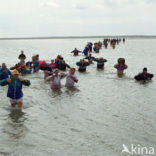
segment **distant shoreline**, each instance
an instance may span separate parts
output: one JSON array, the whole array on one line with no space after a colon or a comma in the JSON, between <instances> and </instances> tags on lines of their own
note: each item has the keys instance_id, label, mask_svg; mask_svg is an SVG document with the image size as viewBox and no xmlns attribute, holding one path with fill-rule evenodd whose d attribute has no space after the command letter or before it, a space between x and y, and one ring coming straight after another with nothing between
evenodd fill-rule
<instances>
[{"instance_id":1,"label":"distant shoreline","mask_svg":"<svg viewBox=\"0 0 156 156\"><path fill-rule=\"evenodd\" d=\"M137 38L143 38L141 39L148 38L152 38L150 39L154 38L152 39L156 38L156 36L144 35L118 35L116 36L63 36L47 37L19 37L15 38L17 37L13 38L0 38L0 40L28 40L43 39L83 39L87 38L85 39L90 38L104 38L102 39L107 38L132 38L130 39Z\"/></svg>"}]
</instances>

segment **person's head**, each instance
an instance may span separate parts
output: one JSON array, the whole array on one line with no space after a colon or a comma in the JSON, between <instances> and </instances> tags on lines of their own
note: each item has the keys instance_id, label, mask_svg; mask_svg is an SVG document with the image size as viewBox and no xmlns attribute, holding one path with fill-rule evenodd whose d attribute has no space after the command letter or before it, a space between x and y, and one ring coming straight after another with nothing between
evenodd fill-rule
<instances>
[{"instance_id":1,"label":"person's head","mask_svg":"<svg viewBox=\"0 0 156 156\"><path fill-rule=\"evenodd\" d=\"M89 54L89 57L92 57L92 54Z\"/></svg>"},{"instance_id":2,"label":"person's head","mask_svg":"<svg viewBox=\"0 0 156 156\"><path fill-rule=\"evenodd\" d=\"M51 63L54 63L54 60L51 60Z\"/></svg>"},{"instance_id":3,"label":"person's head","mask_svg":"<svg viewBox=\"0 0 156 156\"><path fill-rule=\"evenodd\" d=\"M77 50L77 48L74 49Z\"/></svg>"},{"instance_id":4,"label":"person's head","mask_svg":"<svg viewBox=\"0 0 156 156\"><path fill-rule=\"evenodd\" d=\"M37 54L36 57L39 58L39 54Z\"/></svg>"},{"instance_id":5,"label":"person's head","mask_svg":"<svg viewBox=\"0 0 156 156\"><path fill-rule=\"evenodd\" d=\"M65 64L65 62L66 61L62 60L62 64Z\"/></svg>"},{"instance_id":6,"label":"person's head","mask_svg":"<svg viewBox=\"0 0 156 156\"><path fill-rule=\"evenodd\" d=\"M21 50L21 54L24 54L24 52L25 51Z\"/></svg>"},{"instance_id":7,"label":"person's head","mask_svg":"<svg viewBox=\"0 0 156 156\"><path fill-rule=\"evenodd\" d=\"M33 62L28 61L26 64L27 67L31 67L32 63Z\"/></svg>"},{"instance_id":8,"label":"person's head","mask_svg":"<svg viewBox=\"0 0 156 156\"><path fill-rule=\"evenodd\" d=\"M119 58L118 60L118 64L121 66L125 64L125 59L123 58Z\"/></svg>"},{"instance_id":9,"label":"person's head","mask_svg":"<svg viewBox=\"0 0 156 156\"><path fill-rule=\"evenodd\" d=\"M100 57L99 60L102 61L103 61L103 57Z\"/></svg>"},{"instance_id":10,"label":"person's head","mask_svg":"<svg viewBox=\"0 0 156 156\"><path fill-rule=\"evenodd\" d=\"M143 68L143 74L147 74L147 68Z\"/></svg>"},{"instance_id":11,"label":"person's head","mask_svg":"<svg viewBox=\"0 0 156 156\"><path fill-rule=\"evenodd\" d=\"M85 60L83 58L81 61L81 64L84 64L85 62Z\"/></svg>"},{"instance_id":12,"label":"person's head","mask_svg":"<svg viewBox=\"0 0 156 156\"><path fill-rule=\"evenodd\" d=\"M2 63L2 69L5 69L6 68L6 64L4 63Z\"/></svg>"},{"instance_id":13,"label":"person's head","mask_svg":"<svg viewBox=\"0 0 156 156\"><path fill-rule=\"evenodd\" d=\"M59 72L58 69L55 69L53 73L57 76Z\"/></svg>"},{"instance_id":14,"label":"person's head","mask_svg":"<svg viewBox=\"0 0 156 156\"><path fill-rule=\"evenodd\" d=\"M14 70L12 73L13 79L16 80L19 78L19 74L18 70Z\"/></svg>"},{"instance_id":15,"label":"person's head","mask_svg":"<svg viewBox=\"0 0 156 156\"><path fill-rule=\"evenodd\" d=\"M74 75L73 74L75 73L76 69L75 68L71 68L70 70L70 74Z\"/></svg>"}]
</instances>

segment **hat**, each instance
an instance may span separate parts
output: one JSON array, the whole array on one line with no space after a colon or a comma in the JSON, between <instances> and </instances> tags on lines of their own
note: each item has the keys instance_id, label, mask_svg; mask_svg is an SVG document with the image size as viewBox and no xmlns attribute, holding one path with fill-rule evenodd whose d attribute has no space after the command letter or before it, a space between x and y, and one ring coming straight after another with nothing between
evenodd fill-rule
<instances>
[{"instance_id":1,"label":"hat","mask_svg":"<svg viewBox=\"0 0 156 156\"><path fill-rule=\"evenodd\" d=\"M14 70L12 73L12 75L19 75L19 74L18 70Z\"/></svg>"}]
</instances>

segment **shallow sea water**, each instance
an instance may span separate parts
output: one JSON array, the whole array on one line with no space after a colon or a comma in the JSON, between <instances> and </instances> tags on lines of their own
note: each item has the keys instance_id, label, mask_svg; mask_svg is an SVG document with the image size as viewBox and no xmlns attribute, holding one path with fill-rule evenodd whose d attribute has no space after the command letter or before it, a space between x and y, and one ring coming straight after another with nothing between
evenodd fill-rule
<instances>
[{"instance_id":1,"label":"shallow sea water","mask_svg":"<svg viewBox=\"0 0 156 156\"><path fill-rule=\"evenodd\" d=\"M79 83L72 89L66 89L63 85L62 90L56 92L52 92L49 83L45 83L43 79L43 73L41 72L23 77L31 81L31 87L23 87L24 97L24 105L22 110L17 110L10 107L9 99L6 97L7 87L0 87L0 155L9 156L98 156L120 156L123 143L129 147L132 144L156 148L156 127L155 123L156 119L156 83L155 78L149 83L142 84L134 81L133 77L141 71L143 67L148 67L150 73L155 74L156 68L156 39L127 39L125 44L121 43L115 50L111 48L106 49L102 48L99 54L93 53L93 56L98 57L102 56L108 60L103 71L96 70L96 63L89 66L86 73L81 73L77 72L79 79ZM74 57L70 52L76 47L82 51L88 41L98 41L102 39L94 38L96 39L60 39L38 40L0 40L0 63L5 62L8 67L18 62L17 57L22 49L27 56L27 62L33 54L39 54L41 60L50 60L55 58L57 54L61 54L69 65L77 68L75 63L84 57L81 53L78 57ZM129 68L125 71L125 76L121 78L117 77L116 71L113 67L119 57L124 57ZM61 83L65 85L65 78ZM121 155L126 155L126 153Z\"/></svg>"}]
</instances>

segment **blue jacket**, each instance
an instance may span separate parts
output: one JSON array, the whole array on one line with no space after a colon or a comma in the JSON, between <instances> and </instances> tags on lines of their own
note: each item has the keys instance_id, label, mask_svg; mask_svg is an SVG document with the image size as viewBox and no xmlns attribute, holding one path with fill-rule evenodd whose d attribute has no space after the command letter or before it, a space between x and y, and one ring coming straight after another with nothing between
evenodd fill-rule
<instances>
[{"instance_id":1,"label":"blue jacket","mask_svg":"<svg viewBox=\"0 0 156 156\"><path fill-rule=\"evenodd\" d=\"M85 56L87 56L89 51L89 48L87 47L86 46L83 52Z\"/></svg>"},{"instance_id":2,"label":"blue jacket","mask_svg":"<svg viewBox=\"0 0 156 156\"><path fill-rule=\"evenodd\" d=\"M0 80L3 80L8 78L10 74L10 77L12 75L9 69L8 68L4 69L0 68ZM5 70L5 72L2 71Z\"/></svg>"},{"instance_id":3,"label":"blue jacket","mask_svg":"<svg viewBox=\"0 0 156 156\"><path fill-rule=\"evenodd\" d=\"M2 86L8 85L8 90L7 97L11 98L12 99L20 99L22 96L23 98L22 85L29 86L30 85L30 81L28 80L25 81L27 82L21 82L19 79L17 80L12 79L12 82L10 83L7 82L8 79L4 79L6 80L1 80L0 83L1 87Z\"/></svg>"}]
</instances>

